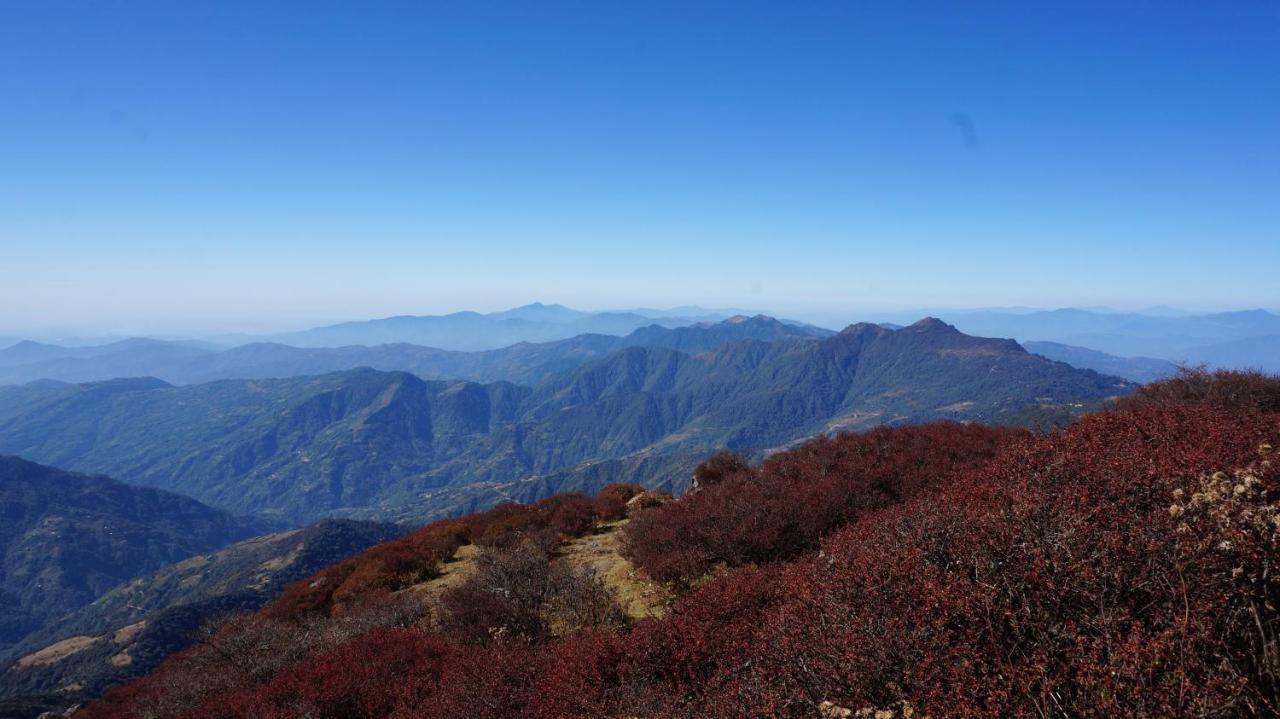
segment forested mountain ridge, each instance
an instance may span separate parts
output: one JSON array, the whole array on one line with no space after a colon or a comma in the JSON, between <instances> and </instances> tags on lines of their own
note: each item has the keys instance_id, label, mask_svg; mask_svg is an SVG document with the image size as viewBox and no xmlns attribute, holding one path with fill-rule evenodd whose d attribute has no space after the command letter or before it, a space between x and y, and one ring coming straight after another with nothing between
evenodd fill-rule
<instances>
[{"instance_id":1,"label":"forested mountain ridge","mask_svg":"<svg viewBox=\"0 0 1280 719\"><path fill-rule=\"evenodd\" d=\"M1031 405L1079 403L1130 392L1134 385L1032 355L1012 341L970 337L935 319L897 330L862 323L825 339L746 340L717 344L695 355L663 347L629 347L558 374L532 388L506 383L427 381L407 373L360 370L284 380L226 381L174 388L156 380L123 380L83 385L47 383L0 389L0 449L84 471L106 472L129 481L174 490L237 512L261 512L297 523L332 514L361 514L370 507L416 506L428 518L434 493L556 475L584 463L648 456L683 456L728 446L751 454L818 433L934 419L1000 421ZM649 476L649 484L672 483L672 477Z\"/></svg>"}]
</instances>

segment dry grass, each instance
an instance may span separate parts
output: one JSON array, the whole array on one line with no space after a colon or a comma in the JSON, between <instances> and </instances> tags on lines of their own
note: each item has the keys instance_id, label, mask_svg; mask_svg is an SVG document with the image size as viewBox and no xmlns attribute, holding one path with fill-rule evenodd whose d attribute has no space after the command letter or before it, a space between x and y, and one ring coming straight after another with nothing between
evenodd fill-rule
<instances>
[{"instance_id":1,"label":"dry grass","mask_svg":"<svg viewBox=\"0 0 1280 719\"><path fill-rule=\"evenodd\" d=\"M132 641L142 630L146 625L146 621L144 620L123 627L115 631L112 636L112 641L117 644L124 644Z\"/></svg>"},{"instance_id":2,"label":"dry grass","mask_svg":"<svg viewBox=\"0 0 1280 719\"><path fill-rule=\"evenodd\" d=\"M574 566L590 569L598 579L615 593L619 604L630 620L662 617L673 599L669 591L659 584L650 580L620 554L621 528L626 525L627 519L603 524L599 532L568 541L560 547L556 558ZM434 603L446 590L459 586L476 572L476 558L482 550L474 544L461 546L453 559L443 564L441 576L414 585L404 590L420 596L426 603Z\"/></svg>"},{"instance_id":3,"label":"dry grass","mask_svg":"<svg viewBox=\"0 0 1280 719\"><path fill-rule=\"evenodd\" d=\"M116 644L125 645L131 642L142 630L146 624L145 620L122 627L104 636L79 635L67 638L18 659L16 665L21 668L53 665L92 646L101 640L107 639ZM132 662L132 658L125 651L111 657L108 661L114 666L125 666Z\"/></svg>"},{"instance_id":4,"label":"dry grass","mask_svg":"<svg viewBox=\"0 0 1280 719\"><path fill-rule=\"evenodd\" d=\"M644 574L623 557L620 551L621 534L620 529L626 525L627 519L604 524L600 533L588 535L567 542L561 549L560 558L574 566L589 568L599 580L614 592L620 605L630 620L662 617L674 598L662 585L648 579Z\"/></svg>"},{"instance_id":5,"label":"dry grass","mask_svg":"<svg viewBox=\"0 0 1280 719\"><path fill-rule=\"evenodd\" d=\"M99 637L80 635L62 640L17 660L17 666L24 668L32 666L42 666L54 664L71 655L88 648L100 639Z\"/></svg>"},{"instance_id":6,"label":"dry grass","mask_svg":"<svg viewBox=\"0 0 1280 719\"><path fill-rule=\"evenodd\" d=\"M447 590L460 585L476 572L475 560L481 549L472 543L458 548L454 557L441 565L441 575L432 579L408 587L403 592L412 592L421 596L426 600L432 601L438 598L440 594Z\"/></svg>"}]
</instances>

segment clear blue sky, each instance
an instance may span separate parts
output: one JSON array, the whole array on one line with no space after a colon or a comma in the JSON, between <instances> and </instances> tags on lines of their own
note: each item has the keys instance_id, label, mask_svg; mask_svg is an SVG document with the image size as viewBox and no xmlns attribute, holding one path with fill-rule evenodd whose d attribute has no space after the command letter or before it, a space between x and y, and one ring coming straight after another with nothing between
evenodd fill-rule
<instances>
[{"instance_id":1,"label":"clear blue sky","mask_svg":"<svg viewBox=\"0 0 1280 719\"><path fill-rule=\"evenodd\" d=\"M0 3L0 332L52 327L109 332L268 328L391 314L498 308L536 300L593 308L692 303L769 308L784 313L920 306L1075 305L1233 307L1280 305L1280 2L917 3L647 2L67 2L32 0Z\"/></svg>"}]
</instances>

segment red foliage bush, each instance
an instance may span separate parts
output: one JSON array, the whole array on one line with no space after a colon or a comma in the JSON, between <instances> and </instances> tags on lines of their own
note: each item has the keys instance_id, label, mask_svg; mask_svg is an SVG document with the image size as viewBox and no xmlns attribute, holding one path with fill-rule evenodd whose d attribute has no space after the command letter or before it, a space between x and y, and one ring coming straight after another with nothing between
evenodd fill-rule
<instances>
[{"instance_id":1,"label":"red foliage bush","mask_svg":"<svg viewBox=\"0 0 1280 719\"><path fill-rule=\"evenodd\" d=\"M718 484L726 478L750 472L751 468L747 461L738 454L728 451L721 451L699 464L694 471L692 487L696 489L701 489Z\"/></svg>"},{"instance_id":2,"label":"red foliage bush","mask_svg":"<svg viewBox=\"0 0 1280 719\"><path fill-rule=\"evenodd\" d=\"M637 691L624 698L620 695L627 694L621 667L628 654L628 639L613 632L589 632L546 647L542 670L537 678L536 689L526 699L523 715L532 719L561 719L567 717L609 717L619 705L637 709L645 686L643 682L636 682ZM648 716L648 713L637 712L635 716Z\"/></svg>"},{"instance_id":3,"label":"red foliage bush","mask_svg":"<svg viewBox=\"0 0 1280 719\"><path fill-rule=\"evenodd\" d=\"M1280 586L1259 578L1275 574L1277 473L1256 452L1280 430L1276 417L1233 415L1200 406L1090 417L1065 433L1030 443L933 497L872 515L832 537L822 558L792 568L788 585L809 588L784 610L807 621L786 624L773 621L759 642L770 651L759 658L754 679L795 685L845 706L887 706L903 698L929 714L952 716L1001 716L1064 713L1081 716L1273 715L1277 710L1276 656ZM1215 470L1247 467L1236 480L1213 479Z\"/></svg>"},{"instance_id":4,"label":"red foliage bush","mask_svg":"<svg viewBox=\"0 0 1280 719\"><path fill-rule=\"evenodd\" d=\"M869 509L894 503L926 486L987 462L999 449L1024 433L1005 429L942 423L912 427L876 429L865 433L813 440L794 450L772 456L755 472L740 468L735 456L714 458L715 472L725 471L717 481L673 503L640 514L626 530L627 555L656 579L689 584L720 562L733 566L787 559L814 548L823 535Z\"/></svg>"},{"instance_id":5,"label":"red foliage bush","mask_svg":"<svg viewBox=\"0 0 1280 719\"><path fill-rule=\"evenodd\" d=\"M596 518L601 521L611 521L623 519L627 516L627 502L636 496L645 491L642 486L631 484L610 484L601 489L594 499L594 509Z\"/></svg>"},{"instance_id":6,"label":"red foliage bush","mask_svg":"<svg viewBox=\"0 0 1280 719\"><path fill-rule=\"evenodd\" d=\"M529 505L510 503L500 505L489 510L471 515L464 519L475 542L483 546L501 546L517 541L523 536L547 533L553 541L563 538L576 537L589 533L594 527L596 518L595 502L581 493L567 493L549 497Z\"/></svg>"},{"instance_id":7,"label":"red foliage bush","mask_svg":"<svg viewBox=\"0 0 1280 719\"><path fill-rule=\"evenodd\" d=\"M412 629L384 629L375 631L301 663L264 684L250 689L216 696L190 712L190 716L214 719L290 719L298 717L314 717L318 719L343 719L349 717L388 717L398 707L415 705L430 698L437 691L445 665L452 661L457 649L443 639Z\"/></svg>"},{"instance_id":8,"label":"red foliage bush","mask_svg":"<svg viewBox=\"0 0 1280 719\"><path fill-rule=\"evenodd\" d=\"M536 681L544 666L543 652L520 643L505 642L484 646L472 646L455 654L443 670L437 692L428 699L416 704L402 703L390 717L394 719L508 719L520 716Z\"/></svg>"},{"instance_id":9,"label":"red foliage bush","mask_svg":"<svg viewBox=\"0 0 1280 719\"><path fill-rule=\"evenodd\" d=\"M469 539L469 527L461 520L443 520L428 525L405 536L377 545L354 557L327 568L308 578L288 585L279 597L262 610L263 616L274 619L296 619L311 613L340 614L373 598L439 575L440 564L453 557L457 549Z\"/></svg>"},{"instance_id":10,"label":"red foliage bush","mask_svg":"<svg viewBox=\"0 0 1280 719\"><path fill-rule=\"evenodd\" d=\"M1210 371L1203 367L1184 367L1173 377L1143 386L1132 395L1119 399L1119 407L1129 409L1158 406L1178 406L1192 404L1208 404L1227 409L1272 412L1280 412L1280 376L1249 370L1230 370Z\"/></svg>"},{"instance_id":11,"label":"red foliage bush","mask_svg":"<svg viewBox=\"0 0 1280 719\"><path fill-rule=\"evenodd\" d=\"M759 582L760 574L740 569L689 595L668 620L633 630L622 657L585 668L607 685L572 690L597 715L621 715L627 696L652 717L818 716L818 705L856 710L874 708L948 717L1054 716L1275 716L1280 709L1280 585L1275 580L1280 549L1280 475L1269 446L1280 433L1280 418L1192 406L1093 416L1068 431L1018 443L984 469L958 477L938 492L864 514L825 541L822 552L779 567L774 590L756 593L758 604L732 602L740 585ZM725 606L720 618L706 607Z\"/></svg>"}]
</instances>

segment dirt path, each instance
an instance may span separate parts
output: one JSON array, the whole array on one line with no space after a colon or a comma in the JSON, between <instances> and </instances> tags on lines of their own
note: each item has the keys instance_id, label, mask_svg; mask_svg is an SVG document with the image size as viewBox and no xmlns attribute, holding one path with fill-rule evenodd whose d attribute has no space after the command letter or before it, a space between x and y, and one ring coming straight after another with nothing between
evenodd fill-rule
<instances>
[{"instance_id":1,"label":"dirt path","mask_svg":"<svg viewBox=\"0 0 1280 719\"><path fill-rule=\"evenodd\" d=\"M589 568L598 579L615 592L618 602L631 620L663 616L672 597L661 585L651 581L635 568L620 552L621 530L626 524L626 519L602 525L598 533L574 539L562 544L558 553L558 559L576 566ZM405 590L422 596L425 601L432 602L445 591L461 584L475 572L475 560L481 550L475 545L465 545L458 550L454 559L444 564L441 576L413 586Z\"/></svg>"},{"instance_id":2,"label":"dirt path","mask_svg":"<svg viewBox=\"0 0 1280 719\"><path fill-rule=\"evenodd\" d=\"M621 555L621 529L626 523L626 519L604 525L601 532L571 540L561 547L561 559L577 566L586 567L592 570L599 580L614 591L622 608L632 620L660 617L666 612L672 597L662 586L650 580Z\"/></svg>"}]
</instances>

